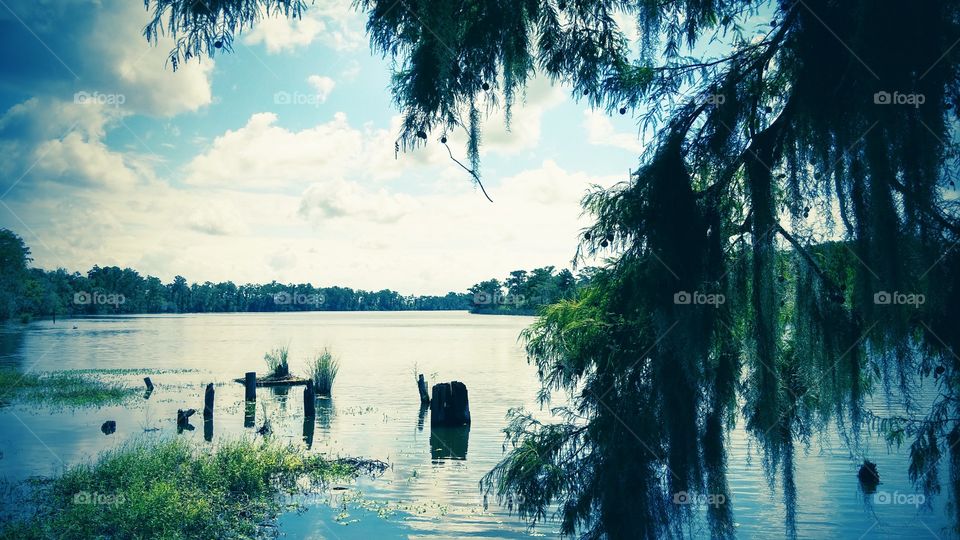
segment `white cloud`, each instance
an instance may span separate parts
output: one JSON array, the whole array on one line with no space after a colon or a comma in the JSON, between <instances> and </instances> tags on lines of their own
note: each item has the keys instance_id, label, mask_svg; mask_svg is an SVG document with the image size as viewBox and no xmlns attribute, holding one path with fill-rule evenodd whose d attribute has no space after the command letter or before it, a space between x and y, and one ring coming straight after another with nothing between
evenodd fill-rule
<instances>
[{"instance_id":1,"label":"white cloud","mask_svg":"<svg viewBox=\"0 0 960 540\"><path fill-rule=\"evenodd\" d=\"M292 131L278 125L278 115L267 112L254 114L242 128L228 131L215 139L207 152L196 157L188 164L186 182L192 185L257 189L290 187L303 188L310 184L331 179L350 179L354 181L379 181L398 177L404 170L445 159L438 144L394 158L394 140L399 128L399 119L392 120L390 129L377 129L370 126L353 128L344 113L336 113L331 121L298 131Z\"/></svg>"},{"instance_id":2,"label":"white cloud","mask_svg":"<svg viewBox=\"0 0 960 540\"><path fill-rule=\"evenodd\" d=\"M332 92L336 84L332 78L318 75L312 75L308 77L307 81L316 91L319 103L324 103Z\"/></svg>"},{"instance_id":3,"label":"white cloud","mask_svg":"<svg viewBox=\"0 0 960 540\"><path fill-rule=\"evenodd\" d=\"M382 188L376 191L364 188L355 183L346 182L340 178L331 181L313 184L303 194L299 210L300 215L316 224L321 224L331 219L353 217L380 223L394 223L418 206L415 198L401 194L393 194Z\"/></svg>"},{"instance_id":4,"label":"white cloud","mask_svg":"<svg viewBox=\"0 0 960 540\"><path fill-rule=\"evenodd\" d=\"M3 20L7 41L17 44L17 54L0 59L0 72L4 73L3 84L14 87L18 95L23 93L67 101L77 92L96 93L122 97L124 111L155 116L169 116L188 111L195 111L211 102L210 79L214 62L208 59L186 63L175 74L166 64L169 52L175 46L172 37L161 37L156 46L148 43L141 32L150 16L141 3L122 0L37 2L33 0L7 0L0 17L16 13L16 19Z\"/></svg>"},{"instance_id":5,"label":"white cloud","mask_svg":"<svg viewBox=\"0 0 960 540\"><path fill-rule=\"evenodd\" d=\"M541 77L531 81L524 97L516 102L511 112L512 116L509 129L506 124L506 111L502 108L494 112L484 123L482 151L511 154L535 148L540 141L543 115L549 110L563 103L566 97L562 89L553 85L545 78Z\"/></svg>"},{"instance_id":6,"label":"white cloud","mask_svg":"<svg viewBox=\"0 0 960 540\"><path fill-rule=\"evenodd\" d=\"M589 109L584 111L584 125L587 135L587 139L590 144L601 146L609 146L623 149L635 154L642 153L643 147L636 133L627 133L617 131L609 117L601 111Z\"/></svg>"},{"instance_id":7,"label":"white cloud","mask_svg":"<svg viewBox=\"0 0 960 540\"><path fill-rule=\"evenodd\" d=\"M244 44L263 44L270 54L293 51L298 48L307 46L319 39L324 44L338 51L357 50L365 43L362 17L354 12L349 2L333 0L319 0L314 3L310 3L300 19L292 19L279 14L261 21L244 37Z\"/></svg>"}]
</instances>

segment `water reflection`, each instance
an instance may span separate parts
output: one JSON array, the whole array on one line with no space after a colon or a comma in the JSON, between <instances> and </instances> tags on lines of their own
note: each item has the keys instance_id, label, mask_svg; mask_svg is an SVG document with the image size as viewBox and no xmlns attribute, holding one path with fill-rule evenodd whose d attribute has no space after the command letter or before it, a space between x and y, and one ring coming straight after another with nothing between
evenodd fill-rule
<instances>
[{"instance_id":1,"label":"water reflection","mask_svg":"<svg viewBox=\"0 0 960 540\"><path fill-rule=\"evenodd\" d=\"M421 403L418 415L417 427L418 431L423 432L426 416L430 409L429 403Z\"/></svg>"},{"instance_id":2,"label":"water reflection","mask_svg":"<svg viewBox=\"0 0 960 540\"><path fill-rule=\"evenodd\" d=\"M311 418L305 417L303 420L303 440L305 444L307 449L311 449L313 445L314 434L315 430L315 424L316 418Z\"/></svg>"},{"instance_id":3,"label":"water reflection","mask_svg":"<svg viewBox=\"0 0 960 540\"><path fill-rule=\"evenodd\" d=\"M468 447L468 443L470 430L470 426L461 426L459 427L431 427L430 439L431 457L434 460L442 460L446 459L457 460L466 460Z\"/></svg>"},{"instance_id":4,"label":"water reflection","mask_svg":"<svg viewBox=\"0 0 960 540\"><path fill-rule=\"evenodd\" d=\"M20 352L24 342L25 334L21 329L0 328L0 367L18 369L23 365L24 361L23 357Z\"/></svg>"},{"instance_id":5,"label":"water reflection","mask_svg":"<svg viewBox=\"0 0 960 540\"><path fill-rule=\"evenodd\" d=\"M326 431L330 429L332 420L336 412L334 405L334 401L332 397L318 397L316 403L316 408L317 422L321 428Z\"/></svg>"},{"instance_id":6,"label":"water reflection","mask_svg":"<svg viewBox=\"0 0 960 540\"><path fill-rule=\"evenodd\" d=\"M250 401L246 401L244 404L244 420L243 424L244 428L255 428L256 402Z\"/></svg>"}]
</instances>

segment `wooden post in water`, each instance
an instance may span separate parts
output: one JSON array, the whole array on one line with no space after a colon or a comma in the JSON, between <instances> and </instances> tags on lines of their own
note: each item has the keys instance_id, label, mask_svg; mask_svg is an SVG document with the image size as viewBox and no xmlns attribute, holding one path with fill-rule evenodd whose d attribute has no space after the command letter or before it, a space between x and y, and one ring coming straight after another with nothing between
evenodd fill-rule
<instances>
[{"instance_id":1,"label":"wooden post in water","mask_svg":"<svg viewBox=\"0 0 960 540\"><path fill-rule=\"evenodd\" d=\"M429 405L431 400L428 392L426 383L423 374L419 374L417 383L421 401L421 404Z\"/></svg>"},{"instance_id":2,"label":"wooden post in water","mask_svg":"<svg viewBox=\"0 0 960 540\"><path fill-rule=\"evenodd\" d=\"M144 377L144 382L148 391L152 392L154 390L154 386L150 378L151 377Z\"/></svg>"},{"instance_id":3,"label":"wooden post in water","mask_svg":"<svg viewBox=\"0 0 960 540\"><path fill-rule=\"evenodd\" d=\"M470 425L471 421L467 389L463 382L453 381L449 383L434 384L432 391L431 412L431 426L447 426L452 427L457 426Z\"/></svg>"},{"instance_id":4,"label":"wooden post in water","mask_svg":"<svg viewBox=\"0 0 960 540\"><path fill-rule=\"evenodd\" d=\"M314 388L313 381L308 381L304 390L304 417L311 419L315 418L316 402L316 396Z\"/></svg>"},{"instance_id":5,"label":"wooden post in water","mask_svg":"<svg viewBox=\"0 0 960 540\"><path fill-rule=\"evenodd\" d=\"M245 375L245 386L246 390L245 395L245 401L256 401L256 372L247 372Z\"/></svg>"},{"instance_id":6,"label":"wooden post in water","mask_svg":"<svg viewBox=\"0 0 960 540\"><path fill-rule=\"evenodd\" d=\"M206 387L205 394L203 414L205 418L212 418L214 409L214 400L215 392L213 383L209 383Z\"/></svg>"}]
</instances>

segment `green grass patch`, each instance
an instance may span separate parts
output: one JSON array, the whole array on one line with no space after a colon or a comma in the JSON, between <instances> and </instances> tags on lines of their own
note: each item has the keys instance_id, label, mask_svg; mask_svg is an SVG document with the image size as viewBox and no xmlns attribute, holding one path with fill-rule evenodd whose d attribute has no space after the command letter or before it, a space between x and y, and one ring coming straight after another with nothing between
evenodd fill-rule
<instances>
[{"instance_id":1,"label":"green grass patch","mask_svg":"<svg viewBox=\"0 0 960 540\"><path fill-rule=\"evenodd\" d=\"M168 374L191 373L199 372L199 369L188 368L166 369L136 368L101 368L99 369L78 369L58 371L57 374L76 375L151 375Z\"/></svg>"},{"instance_id":2,"label":"green grass patch","mask_svg":"<svg viewBox=\"0 0 960 540\"><path fill-rule=\"evenodd\" d=\"M255 538L269 536L275 532L274 521L284 508L279 495L308 493L334 480L351 478L370 467L360 460L331 460L305 453L293 445L263 440L242 440L226 442L216 447L194 445L179 438L153 442L135 442L116 450L105 452L96 463L71 467L58 478L39 484L33 496L35 510L28 518L12 518L0 530L0 539L13 538Z\"/></svg>"},{"instance_id":3,"label":"green grass patch","mask_svg":"<svg viewBox=\"0 0 960 540\"><path fill-rule=\"evenodd\" d=\"M94 406L118 404L137 394L138 389L126 387L118 383L104 381L75 374L55 373L48 374L24 373L11 369L0 369L0 403L20 400L43 403L49 405L72 406Z\"/></svg>"}]
</instances>

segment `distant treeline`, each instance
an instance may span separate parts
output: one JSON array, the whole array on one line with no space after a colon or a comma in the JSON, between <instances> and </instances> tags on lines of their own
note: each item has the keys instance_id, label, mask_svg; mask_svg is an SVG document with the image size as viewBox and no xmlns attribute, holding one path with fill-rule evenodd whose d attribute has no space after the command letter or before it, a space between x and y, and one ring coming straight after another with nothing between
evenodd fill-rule
<instances>
[{"instance_id":1,"label":"distant treeline","mask_svg":"<svg viewBox=\"0 0 960 540\"><path fill-rule=\"evenodd\" d=\"M466 293L449 293L443 296L405 296L393 290L368 291L336 286L316 287L310 284L286 284L278 283L237 285L230 281L217 283L191 283L179 275L170 283L163 283L158 277L144 276L129 268L95 266L85 275L60 269L48 271L28 266L31 261L29 249L18 235L6 229L0 229L0 320L16 318L27 320L40 317L107 314L241 312L336 311L451 310L466 310L470 308L472 296Z\"/></svg>"},{"instance_id":2,"label":"distant treeline","mask_svg":"<svg viewBox=\"0 0 960 540\"><path fill-rule=\"evenodd\" d=\"M59 269L50 271L30 267L30 250L19 236L7 229L0 229L0 320L107 314L239 312L452 310L470 310L476 312L533 312L541 305L567 295L576 281L566 269L555 276L551 266L530 272L516 271L502 285L496 280L485 281L470 288L468 293L450 292L443 296L405 296L393 290L368 291L336 286L316 287L311 284L286 284L278 283L237 285L230 281L217 283L207 282L190 284L183 276L176 276L170 284L156 277L144 276L129 268L95 266L85 274Z\"/></svg>"}]
</instances>

